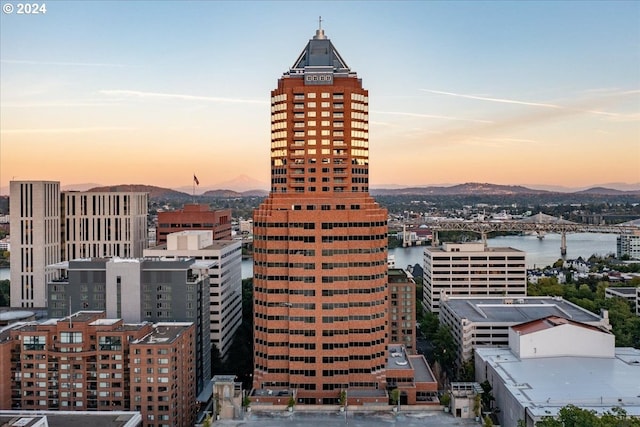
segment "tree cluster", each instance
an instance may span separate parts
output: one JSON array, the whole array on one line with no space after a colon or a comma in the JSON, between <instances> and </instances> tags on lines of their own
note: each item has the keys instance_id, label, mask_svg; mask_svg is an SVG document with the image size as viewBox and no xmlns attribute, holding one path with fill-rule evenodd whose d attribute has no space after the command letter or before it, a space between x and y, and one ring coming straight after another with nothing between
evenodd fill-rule
<instances>
[{"instance_id":1,"label":"tree cluster","mask_svg":"<svg viewBox=\"0 0 640 427\"><path fill-rule=\"evenodd\" d=\"M583 427L587 426L592 427L640 427L640 419L628 416L626 411L619 407L615 407L599 416L592 410L582 409L573 405L569 405L560 409L558 417L546 417L536 423L536 427Z\"/></svg>"},{"instance_id":2,"label":"tree cluster","mask_svg":"<svg viewBox=\"0 0 640 427\"><path fill-rule=\"evenodd\" d=\"M560 296L585 309L598 314L604 309L608 310L612 331L616 338L616 346L640 348L640 317L636 316L629 302L621 297L605 298L605 289L611 285L607 282L597 282L577 284L559 284L556 278L542 278L535 284L528 284L528 296Z\"/></svg>"}]
</instances>

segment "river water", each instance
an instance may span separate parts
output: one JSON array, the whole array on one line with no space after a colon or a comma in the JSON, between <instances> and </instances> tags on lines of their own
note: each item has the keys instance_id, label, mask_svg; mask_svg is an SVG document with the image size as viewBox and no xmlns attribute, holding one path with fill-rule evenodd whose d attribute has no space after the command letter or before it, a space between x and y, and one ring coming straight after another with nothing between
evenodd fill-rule
<instances>
[{"instance_id":1,"label":"river water","mask_svg":"<svg viewBox=\"0 0 640 427\"><path fill-rule=\"evenodd\" d=\"M577 233L575 234L567 234L567 254L563 258L560 253L561 236L557 234L546 234L543 239L539 239L535 236L524 235L512 236L503 236L487 239L488 247L511 247L525 252L527 268L542 268L551 265L560 258L571 259L582 257L586 259L592 255L608 255L616 252L616 234L588 233ZM404 268L408 265L423 264L422 256L424 247L412 247L410 248L398 248L390 250L389 253L394 255L397 268Z\"/></svg>"},{"instance_id":2,"label":"river water","mask_svg":"<svg viewBox=\"0 0 640 427\"><path fill-rule=\"evenodd\" d=\"M487 244L491 247L510 247L524 251L526 255L528 268L541 268L552 264L561 257L560 252L560 242L561 238L559 234L547 234L543 239L539 239L535 236L524 235L520 236L502 236L488 239ZM580 256L586 259L592 255L605 255L616 252L616 234L586 233L576 233L567 235L567 252L566 259L574 259ZM422 264L424 247L411 247L390 249L389 254L394 255L397 268L405 268L409 265ZM253 274L253 262L252 258L242 259L242 278L251 278ZM1 268L0 273L0 280L10 279L9 268Z\"/></svg>"},{"instance_id":3,"label":"river water","mask_svg":"<svg viewBox=\"0 0 640 427\"><path fill-rule=\"evenodd\" d=\"M561 257L560 250L561 236L557 234L546 234L543 239L539 239L535 236L522 235L512 236L502 236L488 239L487 244L491 247L511 247L526 252L527 268L540 268L551 265ZM567 235L567 254L564 259L574 259L580 257L587 258L593 255L607 255L616 252L616 234L590 233L576 233ZM424 246L405 248L397 248L389 250L389 255L394 255L397 268L405 268L409 265L423 264L423 256ZM253 262L251 258L242 260L242 278L248 278L253 276Z\"/></svg>"}]
</instances>

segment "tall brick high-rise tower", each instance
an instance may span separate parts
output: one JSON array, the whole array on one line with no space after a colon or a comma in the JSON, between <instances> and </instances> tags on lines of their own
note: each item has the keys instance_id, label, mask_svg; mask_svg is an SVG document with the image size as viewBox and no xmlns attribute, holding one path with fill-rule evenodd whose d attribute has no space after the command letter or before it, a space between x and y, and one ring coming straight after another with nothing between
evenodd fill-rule
<instances>
[{"instance_id":1,"label":"tall brick high-rise tower","mask_svg":"<svg viewBox=\"0 0 640 427\"><path fill-rule=\"evenodd\" d=\"M387 211L376 203L368 191L368 95L356 73L350 70L331 42L320 27L289 71L284 73L271 93L271 193L254 213L254 389L293 389L299 403L336 403L340 391L375 390L385 388L387 329Z\"/></svg>"}]
</instances>

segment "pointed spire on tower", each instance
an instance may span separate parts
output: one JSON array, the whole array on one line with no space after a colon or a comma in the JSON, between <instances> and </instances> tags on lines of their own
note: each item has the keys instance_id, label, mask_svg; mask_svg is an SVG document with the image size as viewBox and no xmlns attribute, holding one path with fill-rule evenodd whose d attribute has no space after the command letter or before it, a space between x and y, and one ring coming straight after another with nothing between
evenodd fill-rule
<instances>
[{"instance_id":1,"label":"pointed spire on tower","mask_svg":"<svg viewBox=\"0 0 640 427\"><path fill-rule=\"evenodd\" d=\"M319 24L318 29L316 32L316 36L315 34L314 39L318 40L325 39L324 30L323 32L322 25L322 19L320 15L319 17Z\"/></svg>"}]
</instances>

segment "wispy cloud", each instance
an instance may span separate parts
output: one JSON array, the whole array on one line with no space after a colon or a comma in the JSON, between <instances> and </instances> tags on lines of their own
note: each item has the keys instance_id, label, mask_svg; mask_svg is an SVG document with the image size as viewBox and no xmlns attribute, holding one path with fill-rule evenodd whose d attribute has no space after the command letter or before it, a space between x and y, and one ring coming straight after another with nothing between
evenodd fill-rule
<instances>
[{"instance_id":1,"label":"wispy cloud","mask_svg":"<svg viewBox=\"0 0 640 427\"><path fill-rule=\"evenodd\" d=\"M96 107L107 107L116 106L119 104L115 102L92 102L88 101L86 102L51 102L29 103L3 103L2 106L4 108L55 108Z\"/></svg>"},{"instance_id":2,"label":"wispy cloud","mask_svg":"<svg viewBox=\"0 0 640 427\"><path fill-rule=\"evenodd\" d=\"M104 95L111 96L136 97L139 98L171 99L195 101L202 101L222 103L233 103L256 104L264 105L268 102L265 100L261 100L237 98L214 97L208 96L191 95L168 93L147 92L128 90L101 90L100 93Z\"/></svg>"},{"instance_id":3,"label":"wispy cloud","mask_svg":"<svg viewBox=\"0 0 640 427\"><path fill-rule=\"evenodd\" d=\"M568 112L571 114L586 113L606 116L623 120L633 120L634 115L622 114L609 112L598 109L604 106L615 104L630 96L638 94L640 90L617 91L605 93L601 89L595 92L602 94L600 96L577 100L565 105L546 103L525 101L506 98L499 98L473 95L426 89L418 89L424 92L461 98L475 100L499 103L511 104L552 109L560 112L563 116Z\"/></svg>"},{"instance_id":4,"label":"wispy cloud","mask_svg":"<svg viewBox=\"0 0 640 427\"><path fill-rule=\"evenodd\" d=\"M473 95L463 94L441 91L425 89L419 89L422 91L430 93L450 96L468 99L479 100L501 103L524 105L559 109L564 107L557 105L545 103L541 103L522 101L504 98L499 98L485 97Z\"/></svg>"},{"instance_id":5,"label":"wispy cloud","mask_svg":"<svg viewBox=\"0 0 640 427\"><path fill-rule=\"evenodd\" d=\"M78 62L68 62L46 61L22 60L1 59L0 63L11 64L33 65L42 66L75 66L98 67L128 67L124 64L104 63Z\"/></svg>"},{"instance_id":6,"label":"wispy cloud","mask_svg":"<svg viewBox=\"0 0 640 427\"><path fill-rule=\"evenodd\" d=\"M83 127L79 128L56 128L34 129L25 128L13 129L1 129L0 134L44 134L77 133L103 132L110 131L126 131L135 130L135 128L127 127Z\"/></svg>"},{"instance_id":7,"label":"wispy cloud","mask_svg":"<svg viewBox=\"0 0 640 427\"><path fill-rule=\"evenodd\" d=\"M477 123L491 123L491 121L458 117L440 115L436 115L417 113L403 112L381 111L371 111L372 114L379 114L394 115L420 118L439 119L458 121L470 122Z\"/></svg>"}]
</instances>

